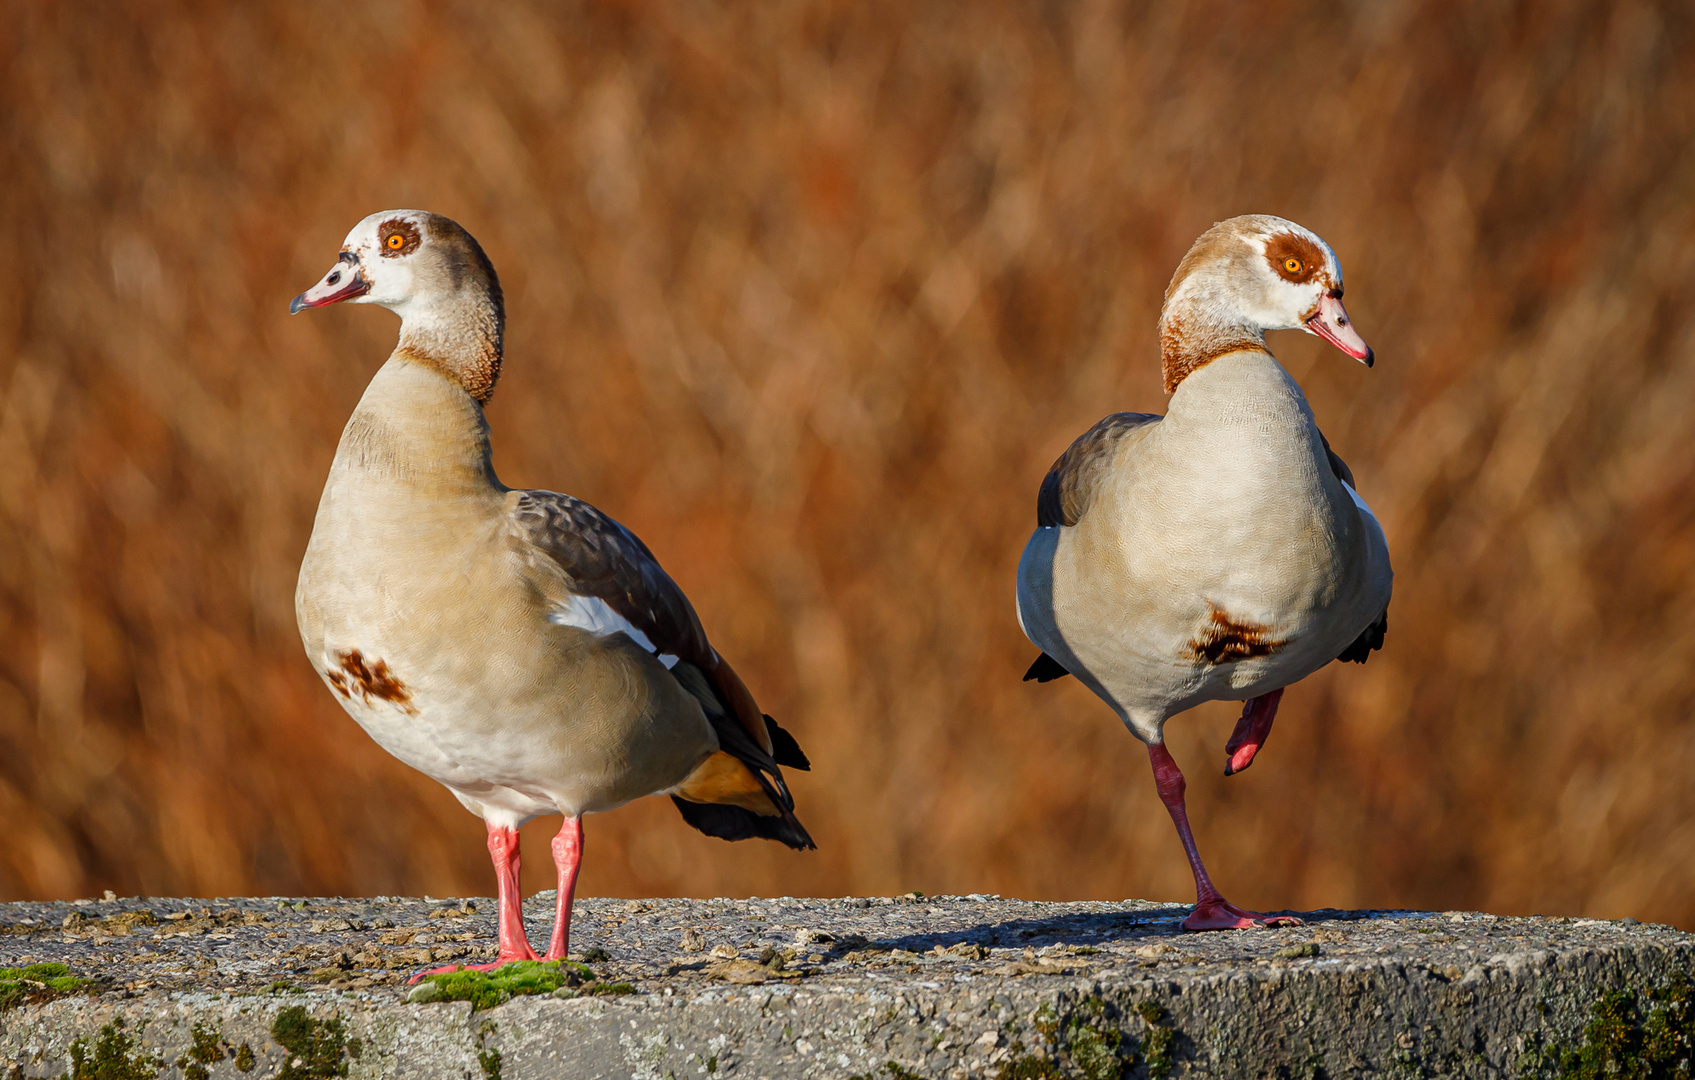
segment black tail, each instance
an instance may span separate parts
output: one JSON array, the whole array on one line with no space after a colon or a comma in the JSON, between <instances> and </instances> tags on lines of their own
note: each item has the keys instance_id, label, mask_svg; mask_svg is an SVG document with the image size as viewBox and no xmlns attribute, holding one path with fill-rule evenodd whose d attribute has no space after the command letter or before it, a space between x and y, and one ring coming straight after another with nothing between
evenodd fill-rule
<instances>
[{"instance_id":1,"label":"black tail","mask_svg":"<svg viewBox=\"0 0 1695 1080\"><path fill-rule=\"evenodd\" d=\"M768 716L764 717L774 750L768 755L730 713L727 706L711 688L704 672L693 664L678 661L671 670L683 687L698 699L719 740L720 748L745 764L778 811L778 815L762 815L740 807L715 803L702 803L671 796L688 824L708 835L728 840L759 838L777 840L797 850L814 849L816 845L793 812L794 801L778 765L787 765L808 772L811 765L793 737Z\"/></svg>"},{"instance_id":2,"label":"black tail","mask_svg":"<svg viewBox=\"0 0 1695 1080\"><path fill-rule=\"evenodd\" d=\"M671 797L687 823L707 835L731 841L755 838L775 840L797 850L811 850L817 845L791 811L785 810L781 816L764 816L736 806L692 802L676 796Z\"/></svg>"},{"instance_id":3,"label":"black tail","mask_svg":"<svg viewBox=\"0 0 1695 1080\"><path fill-rule=\"evenodd\" d=\"M1044 651L1032 664L1023 677L1023 681L1036 681L1040 683L1046 683L1066 676L1071 673L1062 666Z\"/></svg>"}]
</instances>

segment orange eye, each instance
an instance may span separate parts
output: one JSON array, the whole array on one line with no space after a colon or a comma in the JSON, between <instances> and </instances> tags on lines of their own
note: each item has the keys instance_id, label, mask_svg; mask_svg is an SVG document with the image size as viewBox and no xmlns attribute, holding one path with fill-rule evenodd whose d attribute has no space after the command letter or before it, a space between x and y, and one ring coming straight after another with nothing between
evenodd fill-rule
<instances>
[{"instance_id":1,"label":"orange eye","mask_svg":"<svg viewBox=\"0 0 1695 1080\"><path fill-rule=\"evenodd\" d=\"M1286 272L1292 275L1298 275L1303 271L1304 267L1303 261L1295 257L1289 257L1284 260L1283 267Z\"/></svg>"},{"instance_id":2,"label":"orange eye","mask_svg":"<svg viewBox=\"0 0 1695 1080\"><path fill-rule=\"evenodd\" d=\"M392 250L398 250L404 246L406 242L405 238L401 233L397 232L389 235L385 242L387 247ZM1290 262L1298 264L1297 260L1290 260Z\"/></svg>"}]
</instances>

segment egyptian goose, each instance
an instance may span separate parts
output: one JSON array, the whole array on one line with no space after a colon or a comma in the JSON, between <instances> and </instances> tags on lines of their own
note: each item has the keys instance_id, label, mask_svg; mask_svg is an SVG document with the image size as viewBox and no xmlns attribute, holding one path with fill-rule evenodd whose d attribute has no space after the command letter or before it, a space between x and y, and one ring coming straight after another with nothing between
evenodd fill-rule
<instances>
[{"instance_id":1,"label":"egyptian goose","mask_svg":"<svg viewBox=\"0 0 1695 1080\"><path fill-rule=\"evenodd\" d=\"M535 816L558 813L566 819L551 847L558 872L556 919L545 958L566 957L573 893L582 850L581 815L667 792L690 825L716 838L772 838L797 849L812 848L778 766L810 767L794 739L761 711L736 673L713 649L689 601L638 537L599 510L566 494L505 488L494 474L485 409L501 370L504 320L502 292L492 265L476 241L452 220L419 210L394 210L368 216L349 233L332 270L290 304L290 312L342 302L378 304L401 316L399 344L371 382L344 430L319 506L295 595L298 623L309 660L346 711L388 752L443 784L485 823L499 891L498 962L537 959L525 934L520 907L518 826Z\"/></svg>"},{"instance_id":2,"label":"egyptian goose","mask_svg":"<svg viewBox=\"0 0 1695 1080\"><path fill-rule=\"evenodd\" d=\"M1124 413L1109 416L1077 439L1057 461L1039 488L1036 528L1017 570L1017 611L1026 636L1043 651L1024 678L1045 682L1071 673L1108 704L1148 748L1158 791L1175 824L1195 877L1198 904L1183 924L1192 930L1240 928L1294 921L1238 909L1225 901L1208 878L1186 818L1183 776L1162 741L1167 719L1209 699L1247 701L1226 749L1226 776L1248 768L1269 733L1283 689L1335 659L1363 662L1384 640L1392 576L1384 532L1357 492L1349 468L1330 450L1297 383L1265 347L1266 330L1301 328L1371 367L1374 357L1344 312L1342 271L1333 250L1311 231L1279 217L1236 217L1206 230L1182 260L1167 289L1159 326L1164 384L1171 396L1166 416Z\"/></svg>"}]
</instances>

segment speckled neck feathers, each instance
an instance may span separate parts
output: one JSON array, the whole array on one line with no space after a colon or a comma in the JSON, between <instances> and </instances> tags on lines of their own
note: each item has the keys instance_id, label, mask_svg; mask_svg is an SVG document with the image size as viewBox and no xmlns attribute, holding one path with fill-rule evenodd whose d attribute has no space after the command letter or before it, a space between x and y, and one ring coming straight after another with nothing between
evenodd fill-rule
<instances>
[{"instance_id":1,"label":"speckled neck feathers","mask_svg":"<svg viewBox=\"0 0 1695 1080\"><path fill-rule=\"evenodd\" d=\"M492 264L472 236L442 218L442 225L431 219L429 226L453 233L439 236L441 256L431 275L436 288L401 308L402 326L396 356L439 370L482 405L491 398L501 370L503 356L504 306L502 289Z\"/></svg>"}]
</instances>

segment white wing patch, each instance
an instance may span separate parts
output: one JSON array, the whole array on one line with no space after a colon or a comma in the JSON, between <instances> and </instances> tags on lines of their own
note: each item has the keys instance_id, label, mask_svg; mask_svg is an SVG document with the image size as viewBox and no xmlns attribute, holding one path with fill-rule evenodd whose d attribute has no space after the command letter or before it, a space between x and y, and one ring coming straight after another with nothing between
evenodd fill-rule
<instances>
[{"instance_id":1,"label":"white wing patch","mask_svg":"<svg viewBox=\"0 0 1695 1080\"><path fill-rule=\"evenodd\" d=\"M648 636L599 598L572 594L565 604L554 606L548 617L550 622L560 625L572 626L602 637L622 632L644 649L655 655L657 659L669 669L678 662L678 657L670 654L660 654Z\"/></svg>"}]
</instances>

